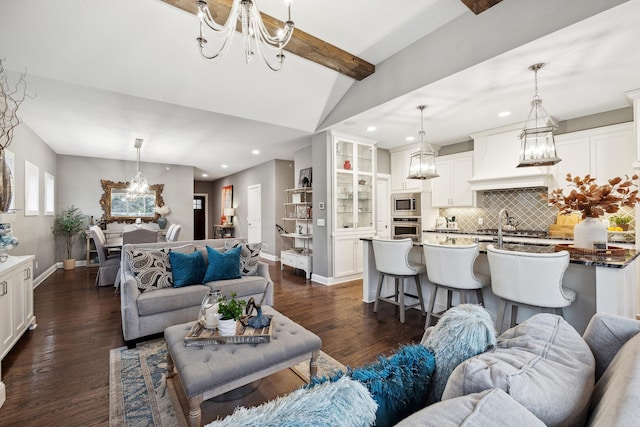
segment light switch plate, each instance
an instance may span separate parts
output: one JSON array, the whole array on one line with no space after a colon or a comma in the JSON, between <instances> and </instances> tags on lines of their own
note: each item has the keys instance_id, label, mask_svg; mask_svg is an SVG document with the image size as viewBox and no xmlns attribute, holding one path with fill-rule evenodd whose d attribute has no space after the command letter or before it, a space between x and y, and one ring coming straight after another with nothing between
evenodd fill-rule
<instances>
[{"instance_id":1,"label":"light switch plate","mask_svg":"<svg viewBox=\"0 0 640 427\"><path fill-rule=\"evenodd\" d=\"M325 219L319 218L317 220L317 226L325 226Z\"/></svg>"},{"instance_id":2,"label":"light switch plate","mask_svg":"<svg viewBox=\"0 0 640 427\"><path fill-rule=\"evenodd\" d=\"M320 210L324 210L325 208L325 202L319 202L319 204L318 205Z\"/></svg>"}]
</instances>

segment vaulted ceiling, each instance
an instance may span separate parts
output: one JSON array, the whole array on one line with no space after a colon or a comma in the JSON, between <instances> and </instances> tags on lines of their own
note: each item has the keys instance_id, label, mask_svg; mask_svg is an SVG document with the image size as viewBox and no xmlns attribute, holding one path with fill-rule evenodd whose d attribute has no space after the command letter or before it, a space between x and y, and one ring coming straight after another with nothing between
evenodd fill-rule
<instances>
[{"instance_id":1,"label":"vaulted ceiling","mask_svg":"<svg viewBox=\"0 0 640 427\"><path fill-rule=\"evenodd\" d=\"M325 129L334 129L379 140L379 147L391 149L406 144L405 137L416 134L420 123L416 105L426 104L425 125L429 141L442 146L468 139L470 133L525 120L534 84L527 66L541 61L548 64L539 74L540 94L549 113L562 120L629 106L625 92L640 88L640 50L635 45L640 38L640 28L633 19L640 15L640 0L601 0L597 2L542 0L467 1L453 0L294 0L291 13L297 28L357 58L359 63L376 67L374 73L361 80L288 52L282 72L274 73L258 61L245 65L238 34L227 56L214 63L202 59L195 44L199 26L187 0L0 0L0 56L13 77L26 69L29 97L20 108L24 122L58 153L135 161L134 139L144 138L141 161L194 166L198 175L207 172L212 180L275 158L292 159L294 151L310 145L310 135ZM262 12L282 21L287 15L281 0L259 3ZM331 58L333 48L317 48L316 52ZM496 117L504 109L513 113L507 118ZM364 129L371 125L378 127L373 134ZM480 6L491 8L476 15Z\"/></svg>"}]
</instances>

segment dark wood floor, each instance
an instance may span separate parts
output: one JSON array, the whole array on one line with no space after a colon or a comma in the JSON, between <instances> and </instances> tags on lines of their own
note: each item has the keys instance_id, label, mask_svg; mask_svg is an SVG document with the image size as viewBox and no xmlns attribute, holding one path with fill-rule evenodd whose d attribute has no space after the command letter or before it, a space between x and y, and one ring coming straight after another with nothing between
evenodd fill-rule
<instances>
[{"instance_id":1,"label":"dark wood floor","mask_svg":"<svg viewBox=\"0 0 640 427\"><path fill-rule=\"evenodd\" d=\"M122 338L119 296L111 287L96 288L94 284L96 269L80 267L73 271L58 270L35 290L35 311L38 327L23 336L2 362L2 379L6 386L7 400L0 410L0 426L107 426L109 421L109 350L125 345ZM281 273L279 264L271 263L270 272L275 285L275 308L322 338L324 351L346 365L357 366L373 361L381 354L388 354L400 345L419 341L422 335L424 319L417 310L409 310L405 324L399 323L397 309L389 304L381 303L378 313L373 313L373 304L362 304L362 283L358 281L332 286L325 286L306 281L303 275L296 275L289 267Z\"/></svg>"}]
</instances>

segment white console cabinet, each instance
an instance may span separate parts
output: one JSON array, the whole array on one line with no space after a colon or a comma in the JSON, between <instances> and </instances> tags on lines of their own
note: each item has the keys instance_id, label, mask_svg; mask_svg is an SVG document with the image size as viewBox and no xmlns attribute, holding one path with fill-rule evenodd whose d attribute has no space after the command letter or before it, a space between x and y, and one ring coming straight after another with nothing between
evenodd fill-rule
<instances>
[{"instance_id":1,"label":"white console cabinet","mask_svg":"<svg viewBox=\"0 0 640 427\"><path fill-rule=\"evenodd\" d=\"M29 327L35 326L35 322L33 298L33 267L34 255L27 256L9 256L6 262L0 264L0 362ZM6 396L5 386L2 380L2 374L0 365L0 407L4 403Z\"/></svg>"}]
</instances>

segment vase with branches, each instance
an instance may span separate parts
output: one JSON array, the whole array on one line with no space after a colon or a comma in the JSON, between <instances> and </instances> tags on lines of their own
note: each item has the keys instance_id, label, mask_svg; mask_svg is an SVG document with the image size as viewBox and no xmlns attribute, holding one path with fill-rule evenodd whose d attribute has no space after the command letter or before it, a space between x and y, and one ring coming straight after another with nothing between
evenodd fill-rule
<instances>
[{"instance_id":1,"label":"vase with branches","mask_svg":"<svg viewBox=\"0 0 640 427\"><path fill-rule=\"evenodd\" d=\"M0 61L0 212L8 212L12 197L12 184L11 169L6 165L5 151L12 143L15 129L22 122L17 113L20 106L25 99L26 89L25 72L20 74L18 82L14 86L10 85L8 77L6 73L1 58Z\"/></svg>"},{"instance_id":2,"label":"vase with branches","mask_svg":"<svg viewBox=\"0 0 640 427\"><path fill-rule=\"evenodd\" d=\"M554 207L558 208L561 214L570 214L577 211L582 215L583 221L574 227L574 247L590 249L600 248L603 243L606 247L607 237L607 229L605 225L597 220L601 215L617 213L622 206L633 207L639 202L637 185L635 183L638 179L638 175L634 175L630 178L626 174L624 179L620 177L609 179L606 184L600 185L596 184L596 178L586 174L583 178L567 174L566 179L572 189L566 196L561 189L553 190L549 195L545 195L547 199Z\"/></svg>"}]
</instances>

